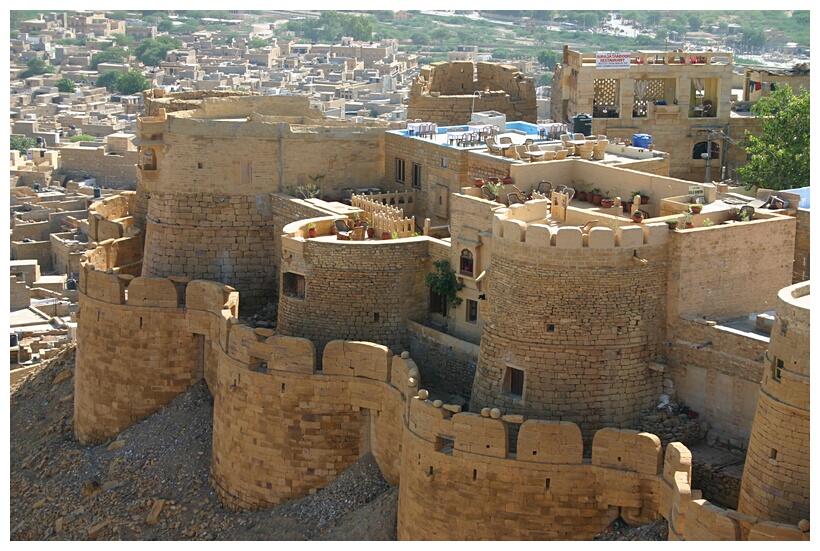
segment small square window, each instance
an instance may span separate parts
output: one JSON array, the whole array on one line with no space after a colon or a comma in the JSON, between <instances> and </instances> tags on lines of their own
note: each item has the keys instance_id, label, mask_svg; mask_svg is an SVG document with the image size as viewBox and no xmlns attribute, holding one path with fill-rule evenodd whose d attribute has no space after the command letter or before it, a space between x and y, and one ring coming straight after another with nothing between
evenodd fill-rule
<instances>
[{"instance_id":1,"label":"small square window","mask_svg":"<svg viewBox=\"0 0 820 551\"><path fill-rule=\"evenodd\" d=\"M203 167L203 163L199 162L198 164L197 162L197 167L198 169L202 169Z\"/></svg>"},{"instance_id":2,"label":"small square window","mask_svg":"<svg viewBox=\"0 0 820 551\"><path fill-rule=\"evenodd\" d=\"M555 330L555 325L553 324L547 324L547 332L554 332Z\"/></svg>"},{"instance_id":3,"label":"small square window","mask_svg":"<svg viewBox=\"0 0 820 551\"><path fill-rule=\"evenodd\" d=\"M305 292L306 284L304 276L296 273L287 272L283 274L283 294L288 297L301 299L305 299Z\"/></svg>"},{"instance_id":4,"label":"small square window","mask_svg":"<svg viewBox=\"0 0 820 551\"><path fill-rule=\"evenodd\" d=\"M771 459L776 461L777 460L778 450L773 448L772 448L770 456Z\"/></svg>"},{"instance_id":5,"label":"small square window","mask_svg":"<svg viewBox=\"0 0 820 551\"><path fill-rule=\"evenodd\" d=\"M525 379L524 370L514 368L507 366L504 375L503 388L504 392L514 399L519 399L523 398L523 394Z\"/></svg>"}]
</instances>

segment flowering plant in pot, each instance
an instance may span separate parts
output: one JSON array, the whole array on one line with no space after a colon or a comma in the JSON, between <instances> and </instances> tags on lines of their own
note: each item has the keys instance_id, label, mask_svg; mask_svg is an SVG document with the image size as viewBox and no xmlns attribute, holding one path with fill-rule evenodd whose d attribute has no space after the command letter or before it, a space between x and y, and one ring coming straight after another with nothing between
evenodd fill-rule
<instances>
[{"instance_id":1,"label":"flowering plant in pot","mask_svg":"<svg viewBox=\"0 0 820 551\"><path fill-rule=\"evenodd\" d=\"M309 238L314 238L317 236L317 232L315 223L309 223L308 226L308 232Z\"/></svg>"}]
</instances>

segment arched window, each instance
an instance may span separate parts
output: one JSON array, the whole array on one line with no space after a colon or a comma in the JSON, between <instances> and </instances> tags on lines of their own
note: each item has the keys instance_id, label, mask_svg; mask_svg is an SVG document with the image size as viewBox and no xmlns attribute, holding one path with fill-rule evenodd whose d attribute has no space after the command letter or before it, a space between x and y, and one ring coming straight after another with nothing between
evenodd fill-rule
<instances>
[{"instance_id":1,"label":"arched window","mask_svg":"<svg viewBox=\"0 0 820 551\"><path fill-rule=\"evenodd\" d=\"M702 154L707 153L708 142L704 141L696 144L693 149L693 159L702 159ZM715 141L711 141L711 159L719 159L720 148L719 143Z\"/></svg>"},{"instance_id":2,"label":"arched window","mask_svg":"<svg viewBox=\"0 0 820 551\"><path fill-rule=\"evenodd\" d=\"M473 254L467 249L461 250L460 263L460 274L472 277L473 275Z\"/></svg>"}]
</instances>

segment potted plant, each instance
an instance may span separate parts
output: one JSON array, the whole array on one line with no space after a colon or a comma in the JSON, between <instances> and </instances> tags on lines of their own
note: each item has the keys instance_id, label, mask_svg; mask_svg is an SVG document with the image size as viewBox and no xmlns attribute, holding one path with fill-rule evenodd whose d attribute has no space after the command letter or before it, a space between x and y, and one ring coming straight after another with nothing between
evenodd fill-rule
<instances>
[{"instance_id":1,"label":"potted plant","mask_svg":"<svg viewBox=\"0 0 820 551\"><path fill-rule=\"evenodd\" d=\"M391 234L389 231L385 230L384 229L381 233L381 239L383 240L387 240L391 239Z\"/></svg>"},{"instance_id":2,"label":"potted plant","mask_svg":"<svg viewBox=\"0 0 820 551\"><path fill-rule=\"evenodd\" d=\"M507 175L502 180L503 184L508 185L513 183L513 179L511 176Z\"/></svg>"},{"instance_id":3,"label":"potted plant","mask_svg":"<svg viewBox=\"0 0 820 551\"><path fill-rule=\"evenodd\" d=\"M602 208L610 208L614 206L614 201L608 194L605 196L601 198L600 204Z\"/></svg>"},{"instance_id":4,"label":"potted plant","mask_svg":"<svg viewBox=\"0 0 820 551\"><path fill-rule=\"evenodd\" d=\"M308 226L308 232L309 238L314 238L317 236L317 232L315 223L309 223Z\"/></svg>"},{"instance_id":5,"label":"potted plant","mask_svg":"<svg viewBox=\"0 0 820 551\"><path fill-rule=\"evenodd\" d=\"M592 203L595 205L601 205L602 197L600 193L600 189L598 188L593 188L592 191L592 197L593 195Z\"/></svg>"},{"instance_id":6,"label":"potted plant","mask_svg":"<svg viewBox=\"0 0 820 551\"><path fill-rule=\"evenodd\" d=\"M646 204L650 201L649 200L648 194L645 193L639 190L634 190L636 191L631 192L631 196L634 203L634 199L637 195L641 197L641 204Z\"/></svg>"},{"instance_id":7,"label":"potted plant","mask_svg":"<svg viewBox=\"0 0 820 551\"><path fill-rule=\"evenodd\" d=\"M642 223L645 217L643 211L639 210L636 210L633 214L632 212L631 218L634 223Z\"/></svg>"},{"instance_id":8,"label":"potted plant","mask_svg":"<svg viewBox=\"0 0 820 551\"><path fill-rule=\"evenodd\" d=\"M367 224L366 233L368 238L373 238L375 234L375 226L374 228L371 221L368 217L368 219L366 219L366 226Z\"/></svg>"},{"instance_id":9,"label":"potted plant","mask_svg":"<svg viewBox=\"0 0 820 551\"><path fill-rule=\"evenodd\" d=\"M685 229L689 229L694 228L694 226L692 222L692 213L688 212L684 214L685 225L684 226Z\"/></svg>"},{"instance_id":10,"label":"potted plant","mask_svg":"<svg viewBox=\"0 0 820 551\"><path fill-rule=\"evenodd\" d=\"M675 230L679 224L679 220L675 219L671 220L667 220L666 223L670 231L671 230Z\"/></svg>"},{"instance_id":11,"label":"potted plant","mask_svg":"<svg viewBox=\"0 0 820 551\"><path fill-rule=\"evenodd\" d=\"M479 178L475 178L474 181L474 186L478 188L484 187L483 186L485 182L483 179Z\"/></svg>"},{"instance_id":12,"label":"potted plant","mask_svg":"<svg viewBox=\"0 0 820 551\"><path fill-rule=\"evenodd\" d=\"M358 227L362 225L362 221L360 219L359 213L353 213L354 227Z\"/></svg>"},{"instance_id":13,"label":"potted plant","mask_svg":"<svg viewBox=\"0 0 820 551\"><path fill-rule=\"evenodd\" d=\"M501 184L497 182L493 182L491 177L490 181L488 181L487 186L489 190L493 195L498 202L499 200L499 195L501 187Z\"/></svg>"},{"instance_id":14,"label":"potted plant","mask_svg":"<svg viewBox=\"0 0 820 551\"><path fill-rule=\"evenodd\" d=\"M333 224L331 224L331 226L330 231L332 235L336 235L338 234L338 230L335 224L335 220Z\"/></svg>"},{"instance_id":15,"label":"potted plant","mask_svg":"<svg viewBox=\"0 0 820 551\"><path fill-rule=\"evenodd\" d=\"M581 201L587 201L587 191L583 189L579 189L577 195L578 200Z\"/></svg>"},{"instance_id":16,"label":"potted plant","mask_svg":"<svg viewBox=\"0 0 820 551\"><path fill-rule=\"evenodd\" d=\"M710 220L712 219L706 218L703 222L703 226L706 227L710 227L714 225L714 222Z\"/></svg>"},{"instance_id":17,"label":"potted plant","mask_svg":"<svg viewBox=\"0 0 820 551\"><path fill-rule=\"evenodd\" d=\"M689 205L689 211L694 214L698 214L702 211L703 205L699 203L693 203Z\"/></svg>"}]
</instances>

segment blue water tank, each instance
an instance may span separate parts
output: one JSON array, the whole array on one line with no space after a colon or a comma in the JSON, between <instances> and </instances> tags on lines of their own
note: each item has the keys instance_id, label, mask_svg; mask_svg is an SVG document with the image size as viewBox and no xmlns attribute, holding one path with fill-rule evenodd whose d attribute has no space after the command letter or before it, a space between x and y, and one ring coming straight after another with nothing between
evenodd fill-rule
<instances>
[{"instance_id":1,"label":"blue water tank","mask_svg":"<svg viewBox=\"0 0 820 551\"><path fill-rule=\"evenodd\" d=\"M40 192L41 190L41 186L39 183L35 183L33 187L34 191L36 192Z\"/></svg>"},{"instance_id":2,"label":"blue water tank","mask_svg":"<svg viewBox=\"0 0 820 551\"><path fill-rule=\"evenodd\" d=\"M648 148L652 143L652 136L648 134L633 134L632 143L633 147Z\"/></svg>"}]
</instances>

